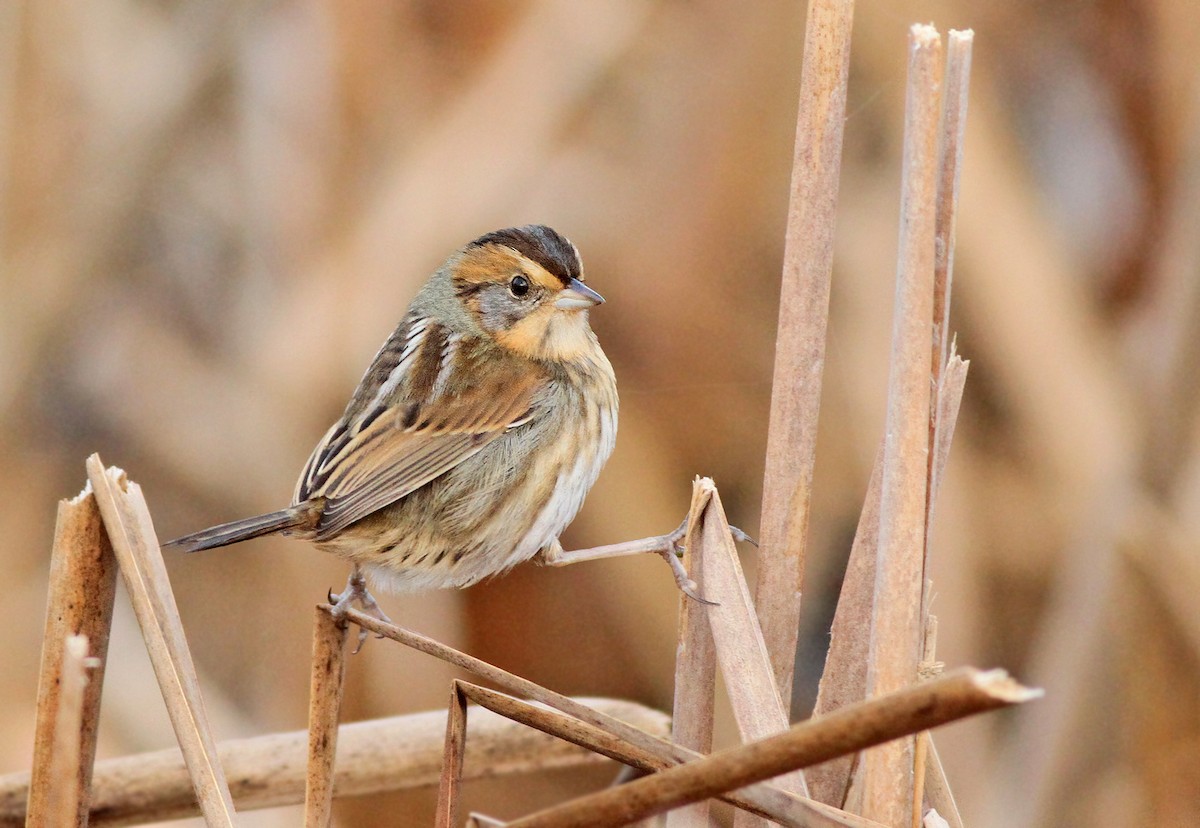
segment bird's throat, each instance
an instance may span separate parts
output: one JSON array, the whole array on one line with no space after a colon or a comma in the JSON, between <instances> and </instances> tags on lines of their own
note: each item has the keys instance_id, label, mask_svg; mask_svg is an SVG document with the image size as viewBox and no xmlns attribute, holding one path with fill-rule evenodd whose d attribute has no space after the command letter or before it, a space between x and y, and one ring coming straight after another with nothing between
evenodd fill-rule
<instances>
[{"instance_id":1,"label":"bird's throat","mask_svg":"<svg viewBox=\"0 0 1200 828\"><path fill-rule=\"evenodd\" d=\"M589 357L598 346L589 326L586 311L565 311L546 306L518 322L509 329L496 333L496 339L503 347L531 359L567 362L574 362Z\"/></svg>"}]
</instances>

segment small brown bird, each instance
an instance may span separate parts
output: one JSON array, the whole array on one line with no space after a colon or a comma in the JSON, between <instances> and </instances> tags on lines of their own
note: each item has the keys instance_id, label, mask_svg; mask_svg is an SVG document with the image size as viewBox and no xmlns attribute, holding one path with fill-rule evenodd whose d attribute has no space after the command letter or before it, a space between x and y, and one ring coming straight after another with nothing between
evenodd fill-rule
<instances>
[{"instance_id":1,"label":"small brown bird","mask_svg":"<svg viewBox=\"0 0 1200 828\"><path fill-rule=\"evenodd\" d=\"M422 287L399 325L372 362L342 415L313 450L288 508L203 530L166 544L192 553L265 535L282 534L309 540L355 565L349 588L338 600L340 607L355 599L374 609L359 570L380 586L397 591L466 586L543 553L561 552L557 537L573 519L613 449L617 430L618 398L613 370L588 323L588 309L605 301L585 283L580 255L572 243L549 227L532 225L489 232L453 254Z\"/></svg>"}]
</instances>

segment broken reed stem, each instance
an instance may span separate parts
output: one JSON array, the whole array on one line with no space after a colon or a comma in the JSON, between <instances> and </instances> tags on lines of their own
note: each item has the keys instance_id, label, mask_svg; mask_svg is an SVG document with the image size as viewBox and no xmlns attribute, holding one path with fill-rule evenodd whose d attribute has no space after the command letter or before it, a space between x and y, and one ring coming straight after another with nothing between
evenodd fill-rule
<instances>
[{"instance_id":1,"label":"broken reed stem","mask_svg":"<svg viewBox=\"0 0 1200 828\"><path fill-rule=\"evenodd\" d=\"M59 680L59 701L56 713L53 754L51 758L45 822L40 824L65 828L78 824L83 791L80 783L82 758L81 741L86 687L88 683L87 669L96 662L88 657L88 638L82 635L72 635L65 638Z\"/></svg>"},{"instance_id":2,"label":"broken reed stem","mask_svg":"<svg viewBox=\"0 0 1200 828\"><path fill-rule=\"evenodd\" d=\"M217 757L215 742L208 722L199 685L150 515L139 487L117 469L105 469L97 453L87 459L87 471L135 613L180 747L193 781L195 792L208 826L234 826L234 810L226 778Z\"/></svg>"},{"instance_id":3,"label":"broken reed stem","mask_svg":"<svg viewBox=\"0 0 1200 828\"><path fill-rule=\"evenodd\" d=\"M932 363L934 385L939 384L942 369L948 360L949 322L953 273L953 262L956 238L956 213L959 193L966 123L973 32L951 30L948 34L944 89L940 128L937 191L933 318L934 328Z\"/></svg>"},{"instance_id":4,"label":"broken reed stem","mask_svg":"<svg viewBox=\"0 0 1200 828\"><path fill-rule=\"evenodd\" d=\"M889 381L873 623L867 682L872 696L890 693L916 682L920 655L930 417L929 345L932 311L938 157L937 142L942 72L942 42L934 27L917 25L910 28L896 303ZM913 795L913 740L907 737L864 755L863 815L891 826L909 822Z\"/></svg>"},{"instance_id":5,"label":"broken reed stem","mask_svg":"<svg viewBox=\"0 0 1200 828\"><path fill-rule=\"evenodd\" d=\"M853 0L810 0L807 14L791 190L785 245L760 526L760 551L755 603L781 698L789 712L797 635L826 335L833 254L834 231L845 116Z\"/></svg>"},{"instance_id":6,"label":"broken reed stem","mask_svg":"<svg viewBox=\"0 0 1200 828\"><path fill-rule=\"evenodd\" d=\"M758 742L732 748L703 759L666 770L621 786L592 794L509 823L512 828L596 828L633 821L846 753L857 751L980 712L1027 701L1041 695L1040 691L1022 687L1001 670L983 671L967 668L931 681L839 710L825 717L797 724L786 732Z\"/></svg>"},{"instance_id":7,"label":"broken reed stem","mask_svg":"<svg viewBox=\"0 0 1200 828\"><path fill-rule=\"evenodd\" d=\"M707 606L679 593L679 629L675 665L672 722L672 740L677 744L703 754L711 753L715 698L716 656L711 629L706 615ZM696 585L697 594L704 595L704 549L698 541L702 512L709 499L698 477L694 482L684 545L683 565ZM705 800L691 806L674 810L667 817L667 828L708 828L711 810L709 801Z\"/></svg>"},{"instance_id":8,"label":"broken reed stem","mask_svg":"<svg viewBox=\"0 0 1200 828\"><path fill-rule=\"evenodd\" d=\"M698 485L708 499L700 515L700 530L697 539L702 546L703 576L707 591L706 596L716 603L703 608L709 621L717 655L740 736L744 742L756 741L786 730L789 724L786 710L780 698L771 663L755 612L719 494L711 479L703 478ZM806 797L808 793L803 773L798 772L774 781L780 787Z\"/></svg>"},{"instance_id":9,"label":"broken reed stem","mask_svg":"<svg viewBox=\"0 0 1200 828\"><path fill-rule=\"evenodd\" d=\"M64 645L69 635L86 636L97 662L83 694L79 740L78 813L73 824L85 825L94 758L102 687L116 589L117 563L89 484L74 500L59 502L50 566L49 590L40 669L32 769L28 806L30 825L49 824L47 811L51 756L61 691L59 679L65 655Z\"/></svg>"},{"instance_id":10,"label":"broken reed stem","mask_svg":"<svg viewBox=\"0 0 1200 828\"><path fill-rule=\"evenodd\" d=\"M928 486L927 493L925 571L929 572L930 534L942 466L937 463L938 449L949 446L949 436L944 433L947 422L952 431L955 419L946 420L942 399L948 394L946 372L953 355L949 330L957 206L966 122L973 31L949 31L940 131L936 215L933 314L933 337L930 436L931 452L928 461ZM929 595L925 593L922 599L922 615L928 614Z\"/></svg>"},{"instance_id":11,"label":"broken reed stem","mask_svg":"<svg viewBox=\"0 0 1200 828\"><path fill-rule=\"evenodd\" d=\"M348 625L335 619L328 613L316 609L314 621L312 669L310 680L310 698L307 765L305 795L305 828L327 828L332 817L333 782L339 720L344 687Z\"/></svg>"},{"instance_id":12,"label":"broken reed stem","mask_svg":"<svg viewBox=\"0 0 1200 828\"><path fill-rule=\"evenodd\" d=\"M346 619L381 636L395 641L469 671L513 693L539 702L576 718L622 740L627 746L653 757L667 765L676 765L701 758L701 754L656 736L610 715L550 690L434 640L393 624L388 624L354 609L347 609ZM835 813L830 808L787 792L773 785L762 785L728 798L743 808L789 824L802 825L831 824L817 821ZM853 825L863 823L839 822L833 824ZM332 609L327 605L322 605L323 612Z\"/></svg>"},{"instance_id":13,"label":"broken reed stem","mask_svg":"<svg viewBox=\"0 0 1200 828\"><path fill-rule=\"evenodd\" d=\"M452 683L450 704L448 710L444 751L435 819L435 828L455 828L458 824L459 799L465 758L467 727L467 698L463 691L463 682L455 679Z\"/></svg>"},{"instance_id":14,"label":"broken reed stem","mask_svg":"<svg viewBox=\"0 0 1200 828\"><path fill-rule=\"evenodd\" d=\"M334 784L339 797L392 792L436 786L440 774L446 721L445 712L435 711L341 725ZM172 749L101 761L95 767L90 823L93 828L144 823L198 815L199 809L180 750ZM219 743L218 754L232 781L232 793L240 811L298 804L305 800L308 731L299 730ZM481 710L472 718L472 741L484 761L465 763L465 779L504 777L593 764L607 760ZM581 702L651 733L667 735L670 721L664 713L632 702L587 697ZM24 825L30 777L26 772L0 777L0 827L13 828Z\"/></svg>"}]
</instances>

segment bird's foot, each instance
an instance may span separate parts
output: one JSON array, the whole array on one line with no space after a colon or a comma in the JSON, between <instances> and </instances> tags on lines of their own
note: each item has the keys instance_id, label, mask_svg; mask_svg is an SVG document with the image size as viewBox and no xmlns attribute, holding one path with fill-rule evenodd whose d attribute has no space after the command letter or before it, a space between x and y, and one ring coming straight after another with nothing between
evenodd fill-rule
<instances>
[{"instance_id":1,"label":"bird's foot","mask_svg":"<svg viewBox=\"0 0 1200 828\"><path fill-rule=\"evenodd\" d=\"M688 530L688 517L676 529L662 537L664 547L660 552L671 568L678 587L685 595L701 603L709 605L717 605L717 602L706 599L698 594L696 582L690 578L681 560L686 548L683 543ZM748 542L757 548L757 542L737 527L730 526L730 531L734 540L740 542Z\"/></svg>"},{"instance_id":2,"label":"bird's foot","mask_svg":"<svg viewBox=\"0 0 1200 828\"><path fill-rule=\"evenodd\" d=\"M352 605L357 604L364 613L385 623L392 624L391 620L382 609L376 600L367 589L365 577L359 568L355 565L348 579L345 589L340 593L328 592L328 598L332 607L331 612L334 618L339 620L344 619L346 612ZM360 652L370 632L360 626L354 654Z\"/></svg>"}]
</instances>

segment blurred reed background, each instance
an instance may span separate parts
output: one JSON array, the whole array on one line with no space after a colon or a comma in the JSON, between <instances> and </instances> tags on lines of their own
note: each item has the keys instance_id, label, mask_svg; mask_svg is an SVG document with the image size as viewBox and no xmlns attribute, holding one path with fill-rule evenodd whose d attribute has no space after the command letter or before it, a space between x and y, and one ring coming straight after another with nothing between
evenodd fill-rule
<instances>
[{"instance_id":1,"label":"blurred reed background","mask_svg":"<svg viewBox=\"0 0 1200 828\"><path fill-rule=\"evenodd\" d=\"M6 483L0 525L7 621L0 642L0 773L28 768L50 542L56 501L79 491L92 450L143 484L162 538L285 504L300 467L423 279L455 247L489 229L537 220L560 228L582 249L590 280L610 301L592 319L617 371L624 405L617 451L564 543L570 549L668 531L685 513L693 474L714 476L733 522L756 532L805 4L604 0L153 2L0 3L0 450ZM897 228L906 29L914 21L977 31L957 252L954 326L972 371L933 534L939 655L951 665L1005 666L1050 695L1017 715L958 724L938 740L970 826L1194 825L1200 820L1195 764L1200 751L1200 436L1196 374L1200 283L1200 129L1195 63L1200 7L1183 0L1098 0L1070 3L899 0L859 4L795 710L808 712L828 639L828 621L882 426ZM550 571L530 566L464 592L382 598L392 618L564 692L627 697L670 709L677 593L663 561L627 559ZM345 579L345 567L299 542L260 541L168 563L220 739L304 727L312 605ZM110 757L174 743L132 614L119 596L99 752ZM349 665L348 716L354 719L444 706L451 672L439 662L374 641ZM608 780L598 771L473 786L466 806L509 817ZM341 825L429 824L434 793L339 803ZM297 825L296 810L246 816L245 825Z\"/></svg>"}]
</instances>

